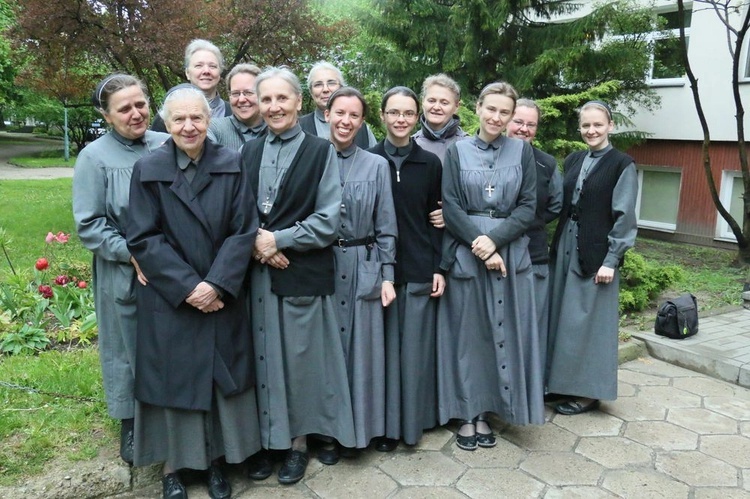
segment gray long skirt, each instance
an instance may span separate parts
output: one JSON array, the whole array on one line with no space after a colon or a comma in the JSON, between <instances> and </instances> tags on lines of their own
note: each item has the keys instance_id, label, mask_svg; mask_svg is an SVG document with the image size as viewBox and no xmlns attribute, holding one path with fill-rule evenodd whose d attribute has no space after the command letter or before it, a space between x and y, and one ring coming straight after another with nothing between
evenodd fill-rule
<instances>
[{"instance_id":1,"label":"gray long skirt","mask_svg":"<svg viewBox=\"0 0 750 499\"><path fill-rule=\"evenodd\" d=\"M534 274L533 285L538 322L538 326L540 359L544 362L546 361L548 339L549 319L549 305L550 273L548 264L532 264L533 276Z\"/></svg>"},{"instance_id":2,"label":"gray long skirt","mask_svg":"<svg viewBox=\"0 0 750 499\"><path fill-rule=\"evenodd\" d=\"M396 288L397 298L386 310L386 436L395 439L401 438L407 445L415 445L421 438L424 430L430 429L438 425L437 407L436 334L436 317L438 300L430 297L432 283L407 283Z\"/></svg>"},{"instance_id":3,"label":"gray long skirt","mask_svg":"<svg viewBox=\"0 0 750 499\"><path fill-rule=\"evenodd\" d=\"M498 250L507 267L507 277L503 278L498 271L490 271L463 245L458 246L455 260L446 277L446 292L440 299L437 331L439 410L440 421L443 425L451 419L470 419L485 412L493 412L508 424L521 425L544 423L543 382L543 359L539 356L540 349L533 286L533 274L527 248L527 237L523 237ZM498 223L490 218L476 217L476 222L485 233L491 229L490 223Z\"/></svg>"},{"instance_id":4,"label":"gray long skirt","mask_svg":"<svg viewBox=\"0 0 750 499\"><path fill-rule=\"evenodd\" d=\"M613 283L595 285L593 276L582 276L577 249L578 224L568 221L560 239L556 259L551 268L552 273L549 336L547 360L547 392L606 400L617 399L618 339L619 317L618 308L619 286L619 270L615 270Z\"/></svg>"},{"instance_id":5,"label":"gray long skirt","mask_svg":"<svg viewBox=\"0 0 750 499\"><path fill-rule=\"evenodd\" d=\"M218 390L214 389L214 397L211 411L200 411L176 409L160 407L136 401L134 440L134 465L141 466L166 462L174 469L186 468L199 470L207 469L212 461L224 456L228 463L240 463L261 449L255 390L251 389L226 399Z\"/></svg>"}]
</instances>

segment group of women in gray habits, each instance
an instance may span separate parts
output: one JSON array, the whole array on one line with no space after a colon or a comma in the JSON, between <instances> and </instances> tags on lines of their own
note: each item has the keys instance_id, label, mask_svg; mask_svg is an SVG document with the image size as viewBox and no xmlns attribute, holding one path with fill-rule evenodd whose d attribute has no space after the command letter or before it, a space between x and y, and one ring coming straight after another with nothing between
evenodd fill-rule
<instances>
[{"instance_id":1,"label":"group of women in gray habits","mask_svg":"<svg viewBox=\"0 0 750 499\"><path fill-rule=\"evenodd\" d=\"M227 77L232 116L214 119L204 91L185 87L169 94L160 112L169 135L147 130L150 108L142 83L127 75L111 75L97 86L92 99L112 129L80 153L74 173L73 211L82 242L94 253L94 279L103 377L109 414L122 421L121 456L136 465L163 463L163 497L188 497L178 471L183 468L205 469L211 498L232 495L220 464L245 462L251 479L267 479L280 457L279 482L291 485L303 478L313 444L322 463L331 464L368 446L384 451L418 443L424 431L454 419L458 424L456 444L466 451L497 444L489 416L517 425L544 423L544 396L561 395L560 414L579 414L616 397L617 298L618 266L635 237L635 167L631 159L608 144L614 124L607 104L590 101L580 111L581 135L589 149L566 158L562 212L552 251L549 341L537 319L534 272L526 244L537 210L537 163L530 143L505 135L516 109L517 93L508 83L498 82L485 87L477 100L478 134L467 138L455 114L460 102L459 85L443 74L426 79L420 98L407 87L393 87L382 98L380 113L387 137L369 151L362 147L366 100L325 63L309 74L308 87L321 98L329 137L317 138L301 126L302 88L288 69L243 67ZM423 130L411 136L419 119Z\"/></svg>"}]
</instances>

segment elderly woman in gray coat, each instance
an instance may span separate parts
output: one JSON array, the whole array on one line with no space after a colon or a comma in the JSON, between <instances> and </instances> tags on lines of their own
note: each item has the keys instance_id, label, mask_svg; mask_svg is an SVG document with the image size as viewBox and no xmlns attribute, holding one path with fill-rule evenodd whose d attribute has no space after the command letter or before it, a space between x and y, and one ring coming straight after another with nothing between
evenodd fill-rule
<instances>
[{"instance_id":1,"label":"elderly woman in gray coat","mask_svg":"<svg viewBox=\"0 0 750 499\"><path fill-rule=\"evenodd\" d=\"M168 135L147 130L149 123L149 107L144 85L134 77L123 74L113 74L104 79L97 85L92 98L94 105L111 127L109 132L84 148L76 161L73 182L73 212L78 234L84 246L93 252L93 282L99 333L99 351L108 412L110 416L122 421L120 451L123 460L132 464L133 450L135 323L135 301L134 286L138 266L126 246L125 227L129 211L129 188L133 165L137 160L162 144Z\"/></svg>"}]
</instances>

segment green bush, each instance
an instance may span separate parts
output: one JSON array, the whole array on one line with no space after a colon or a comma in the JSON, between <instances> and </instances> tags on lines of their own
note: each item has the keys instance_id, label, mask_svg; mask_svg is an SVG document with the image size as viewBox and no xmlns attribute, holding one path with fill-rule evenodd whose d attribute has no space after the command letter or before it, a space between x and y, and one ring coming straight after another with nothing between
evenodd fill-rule
<instances>
[{"instance_id":1,"label":"green bush","mask_svg":"<svg viewBox=\"0 0 750 499\"><path fill-rule=\"evenodd\" d=\"M631 249L625 255L623 266L621 270L619 305L620 314L627 312L635 312L644 310L658 297L661 292L674 284L682 281L685 277L682 267L675 265L657 265L647 262L644 257Z\"/></svg>"}]
</instances>

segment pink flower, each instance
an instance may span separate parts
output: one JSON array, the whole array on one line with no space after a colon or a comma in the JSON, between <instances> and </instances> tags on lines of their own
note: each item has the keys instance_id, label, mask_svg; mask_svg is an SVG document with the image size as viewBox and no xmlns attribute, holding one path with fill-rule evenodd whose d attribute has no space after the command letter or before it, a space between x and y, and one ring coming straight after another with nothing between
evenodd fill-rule
<instances>
[{"instance_id":1,"label":"pink flower","mask_svg":"<svg viewBox=\"0 0 750 499\"><path fill-rule=\"evenodd\" d=\"M35 262L35 267L38 271L42 271L48 268L49 266L48 260L45 258L40 258Z\"/></svg>"},{"instance_id":2,"label":"pink flower","mask_svg":"<svg viewBox=\"0 0 750 499\"><path fill-rule=\"evenodd\" d=\"M66 234L61 231L60 230L54 237L57 242L63 244L68 242L70 235Z\"/></svg>"},{"instance_id":3,"label":"pink flower","mask_svg":"<svg viewBox=\"0 0 750 499\"><path fill-rule=\"evenodd\" d=\"M38 290L43 297L46 298L52 298L54 293L50 285L39 285Z\"/></svg>"},{"instance_id":4,"label":"pink flower","mask_svg":"<svg viewBox=\"0 0 750 499\"><path fill-rule=\"evenodd\" d=\"M70 281L69 277L64 275L59 275L54 279L55 284L60 285L58 286L63 286L69 283Z\"/></svg>"},{"instance_id":5,"label":"pink flower","mask_svg":"<svg viewBox=\"0 0 750 499\"><path fill-rule=\"evenodd\" d=\"M45 237L45 241L47 244L51 244L55 239L55 235L52 232L48 232L47 236Z\"/></svg>"}]
</instances>

